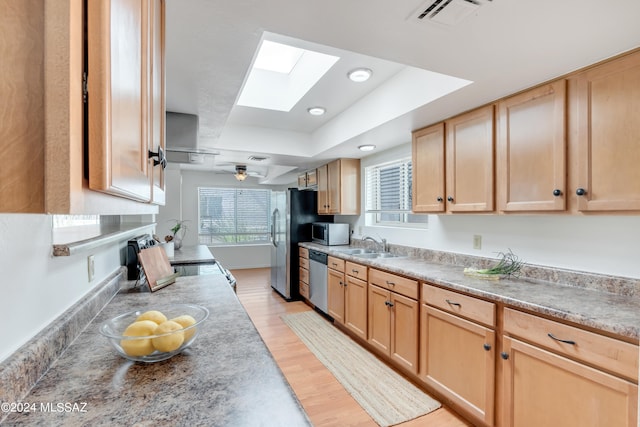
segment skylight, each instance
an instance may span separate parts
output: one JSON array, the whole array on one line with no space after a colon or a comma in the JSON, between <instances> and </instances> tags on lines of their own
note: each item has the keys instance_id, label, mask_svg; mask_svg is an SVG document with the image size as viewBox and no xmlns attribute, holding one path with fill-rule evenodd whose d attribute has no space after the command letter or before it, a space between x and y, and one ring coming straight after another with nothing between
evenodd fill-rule
<instances>
[{"instance_id":1,"label":"skylight","mask_svg":"<svg viewBox=\"0 0 640 427\"><path fill-rule=\"evenodd\" d=\"M237 105L250 107L289 112L298 102L340 58L336 56L329 55L264 40L238 100Z\"/></svg>"}]
</instances>

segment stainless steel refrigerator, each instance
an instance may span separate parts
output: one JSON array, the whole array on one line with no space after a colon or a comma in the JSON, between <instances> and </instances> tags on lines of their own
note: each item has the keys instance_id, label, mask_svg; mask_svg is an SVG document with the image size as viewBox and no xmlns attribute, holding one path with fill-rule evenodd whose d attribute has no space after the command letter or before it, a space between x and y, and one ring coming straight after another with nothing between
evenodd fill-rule
<instances>
[{"instance_id":1,"label":"stainless steel refrigerator","mask_svg":"<svg viewBox=\"0 0 640 427\"><path fill-rule=\"evenodd\" d=\"M272 209L271 222L271 286L287 300L296 300L300 298L298 286L299 282L299 266L298 243L311 241L311 222L333 222L333 215L317 215L317 193L312 191L300 191L296 189L289 189L285 191L273 191L271 198Z\"/></svg>"}]
</instances>

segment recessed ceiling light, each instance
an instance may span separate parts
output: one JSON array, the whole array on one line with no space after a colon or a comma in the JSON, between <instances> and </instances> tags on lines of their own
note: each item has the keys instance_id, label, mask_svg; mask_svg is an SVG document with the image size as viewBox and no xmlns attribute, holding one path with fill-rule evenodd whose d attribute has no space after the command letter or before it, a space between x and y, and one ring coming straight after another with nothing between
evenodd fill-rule
<instances>
[{"instance_id":1,"label":"recessed ceiling light","mask_svg":"<svg viewBox=\"0 0 640 427\"><path fill-rule=\"evenodd\" d=\"M312 107L307 109L308 113L312 115L317 116L323 115L326 111L326 109L322 107Z\"/></svg>"},{"instance_id":2,"label":"recessed ceiling light","mask_svg":"<svg viewBox=\"0 0 640 427\"><path fill-rule=\"evenodd\" d=\"M365 68L358 68L349 72L348 75L349 79L355 82L362 82L366 81L370 78L372 74L372 70Z\"/></svg>"},{"instance_id":3,"label":"recessed ceiling light","mask_svg":"<svg viewBox=\"0 0 640 427\"><path fill-rule=\"evenodd\" d=\"M358 148L362 151L371 151L375 149L377 147L374 145L369 144L365 145L360 145Z\"/></svg>"}]
</instances>

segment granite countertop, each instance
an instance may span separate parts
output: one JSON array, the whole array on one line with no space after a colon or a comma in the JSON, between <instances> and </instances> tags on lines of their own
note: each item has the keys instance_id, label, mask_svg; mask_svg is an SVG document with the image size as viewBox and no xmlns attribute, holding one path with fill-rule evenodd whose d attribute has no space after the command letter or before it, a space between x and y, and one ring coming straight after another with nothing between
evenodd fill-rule
<instances>
[{"instance_id":1,"label":"granite countertop","mask_svg":"<svg viewBox=\"0 0 640 427\"><path fill-rule=\"evenodd\" d=\"M184 246L179 249L174 250L174 256L169 258L171 265L200 264L212 264L215 262L215 258L209 249L206 245L195 245L193 246Z\"/></svg>"},{"instance_id":2,"label":"granite countertop","mask_svg":"<svg viewBox=\"0 0 640 427\"><path fill-rule=\"evenodd\" d=\"M358 257L341 252L345 247L337 247L325 246L313 243L300 243L301 246L361 264L425 281L492 301L546 315L622 337L637 343L640 338L640 298L578 287L524 278L515 278L495 280L478 279L465 275L462 266L432 262L416 257L379 258L375 259Z\"/></svg>"},{"instance_id":3,"label":"granite countertop","mask_svg":"<svg viewBox=\"0 0 640 427\"><path fill-rule=\"evenodd\" d=\"M207 276L179 277L175 283L154 293L118 293L67 349L22 401L33 405L28 413L12 413L5 421L7 425L86 425L97 426L130 425L285 426L310 424L298 401L234 293L223 276ZM99 325L109 318L128 311L178 302L200 304L210 309L210 316L203 324L198 336L190 348L168 360L151 364L133 363L119 356L98 331Z\"/></svg>"}]
</instances>

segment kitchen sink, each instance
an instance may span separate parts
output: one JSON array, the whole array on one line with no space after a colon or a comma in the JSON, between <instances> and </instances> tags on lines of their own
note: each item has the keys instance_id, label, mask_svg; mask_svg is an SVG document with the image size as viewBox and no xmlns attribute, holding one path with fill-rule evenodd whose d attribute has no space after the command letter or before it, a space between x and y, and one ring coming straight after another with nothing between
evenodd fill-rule
<instances>
[{"instance_id":1,"label":"kitchen sink","mask_svg":"<svg viewBox=\"0 0 640 427\"><path fill-rule=\"evenodd\" d=\"M358 257L372 259L379 258L397 258L401 256L388 252L368 252L366 253L356 253L351 255Z\"/></svg>"},{"instance_id":2,"label":"kitchen sink","mask_svg":"<svg viewBox=\"0 0 640 427\"><path fill-rule=\"evenodd\" d=\"M352 255L363 255L372 254L376 253L376 252L370 249L358 248L346 248L344 249L334 249L337 251L341 253Z\"/></svg>"}]
</instances>

